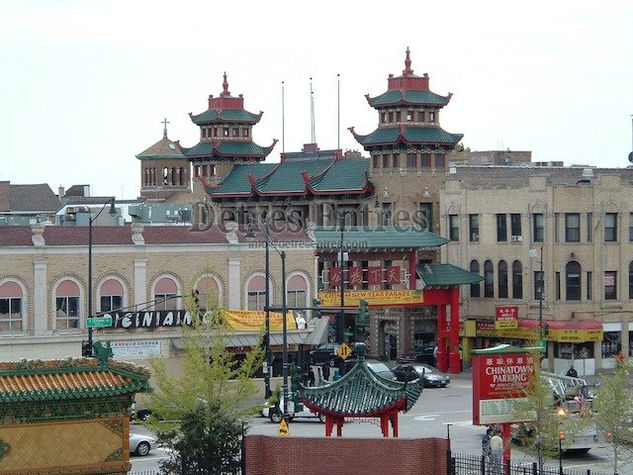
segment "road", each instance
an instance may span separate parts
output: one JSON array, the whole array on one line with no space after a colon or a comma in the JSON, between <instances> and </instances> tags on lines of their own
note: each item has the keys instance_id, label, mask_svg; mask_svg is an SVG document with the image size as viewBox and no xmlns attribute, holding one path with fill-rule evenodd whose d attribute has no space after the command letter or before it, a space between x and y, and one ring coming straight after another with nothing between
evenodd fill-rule
<instances>
[{"instance_id":1,"label":"road","mask_svg":"<svg viewBox=\"0 0 633 475\"><path fill-rule=\"evenodd\" d=\"M479 426L472 426L472 385L470 372L451 376L451 384L446 388L426 388L417 403L408 413L399 415L399 438L446 437L450 434L452 450L457 453L481 455L481 439L485 429ZM613 473L612 453L605 444L599 444L586 455L563 455L563 466L580 470L599 470L605 473ZM323 437L325 433L324 424L314 419L295 419L290 424L290 437ZM352 421L343 426L343 437L382 438L378 423L373 421ZM145 458L133 456L133 471L157 469L159 458L169 456L158 449ZM277 435L278 426L261 417L255 417L250 421L249 434ZM536 455L512 444L512 459L514 463L531 463L536 461ZM619 468L619 473L633 473L633 463ZM554 467L558 467L558 458L550 459L545 458L545 464Z\"/></svg>"}]
</instances>

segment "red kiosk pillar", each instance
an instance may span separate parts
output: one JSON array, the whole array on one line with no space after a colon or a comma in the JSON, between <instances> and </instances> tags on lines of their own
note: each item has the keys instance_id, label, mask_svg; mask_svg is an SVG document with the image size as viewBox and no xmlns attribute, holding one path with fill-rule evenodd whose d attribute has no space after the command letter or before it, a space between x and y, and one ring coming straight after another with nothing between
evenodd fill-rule
<instances>
[{"instance_id":1,"label":"red kiosk pillar","mask_svg":"<svg viewBox=\"0 0 633 475\"><path fill-rule=\"evenodd\" d=\"M452 374L457 374L461 372L461 360L459 348L459 287L454 287L449 290L450 312L450 326L448 330L449 351L448 358L448 372ZM444 315L445 313L445 305L444 307Z\"/></svg>"}]
</instances>

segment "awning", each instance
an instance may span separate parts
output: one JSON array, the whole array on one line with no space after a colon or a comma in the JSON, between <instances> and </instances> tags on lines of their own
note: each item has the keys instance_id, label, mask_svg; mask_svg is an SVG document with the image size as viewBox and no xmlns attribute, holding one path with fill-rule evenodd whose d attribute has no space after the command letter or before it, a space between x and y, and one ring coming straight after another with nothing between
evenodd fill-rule
<instances>
[{"instance_id":1,"label":"awning","mask_svg":"<svg viewBox=\"0 0 633 475\"><path fill-rule=\"evenodd\" d=\"M305 338L304 343L306 345L318 346L322 343L327 342L329 322L329 318L325 317L320 318L311 321L316 321L314 328L310 334Z\"/></svg>"},{"instance_id":2,"label":"awning","mask_svg":"<svg viewBox=\"0 0 633 475\"><path fill-rule=\"evenodd\" d=\"M547 329L545 333L545 339L549 341L562 342L572 342L577 343L603 340L603 327L600 322L588 321L544 321L543 326ZM494 319L488 320L480 320L476 321L476 336L481 337L493 337L513 339L520 339L538 341L540 337L539 326L538 320L526 319L518 319L517 324L517 328L507 329L494 329Z\"/></svg>"}]
</instances>

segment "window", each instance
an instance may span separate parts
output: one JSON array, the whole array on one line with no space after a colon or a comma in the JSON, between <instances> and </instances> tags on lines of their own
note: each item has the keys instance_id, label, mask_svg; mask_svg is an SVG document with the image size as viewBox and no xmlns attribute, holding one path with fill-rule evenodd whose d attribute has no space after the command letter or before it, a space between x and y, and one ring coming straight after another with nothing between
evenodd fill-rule
<instances>
[{"instance_id":1,"label":"window","mask_svg":"<svg viewBox=\"0 0 633 475\"><path fill-rule=\"evenodd\" d=\"M433 111L429 111L428 114L429 122L434 122L435 120L436 113Z\"/></svg>"},{"instance_id":2,"label":"window","mask_svg":"<svg viewBox=\"0 0 633 475\"><path fill-rule=\"evenodd\" d=\"M434 155L435 161L435 168L444 168L445 166L445 156L446 155L437 153Z\"/></svg>"},{"instance_id":3,"label":"window","mask_svg":"<svg viewBox=\"0 0 633 475\"><path fill-rule=\"evenodd\" d=\"M617 300L617 271L605 271L604 278L604 296L605 300Z\"/></svg>"},{"instance_id":4,"label":"window","mask_svg":"<svg viewBox=\"0 0 633 475\"><path fill-rule=\"evenodd\" d=\"M382 156L383 168L389 168L389 154L383 154Z\"/></svg>"},{"instance_id":5,"label":"window","mask_svg":"<svg viewBox=\"0 0 633 475\"><path fill-rule=\"evenodd\" d=\"M544 298L544 271L534 271L533 276L534 276L533 280L534 284L534 299L537 300Z\"/></svg>"},{"instance_id":6,"label":"window","mask_svg":"<svg viewBox=\"0 0 633 475\"><path fill-rule=\"evenodd\" d=\"M248 128L244 128L243 131L243 137L249 137L249 135L250 133Z\"/></svg>"},{"instance_id":7,"label":"window","mask_svg":"<svg viewBox=\"0 0 633 475\"><path fill-rule=\"evenodd\" d=\"M154 308L159 311L166 310L177 310L177 299L178 291L177 286L174 280L168 277L163 277L155 284L153 293L154 303Z\"/></svg>"},{"instance_id":8,"label":"window","mask_svg":"<svg viewBox=\"0 0 633 475\"><path fill-rule=\"evenodd\" d=\"M605 213L605 219L604 238L605 242L617 242L617 213Z\"/></svg>"},{"instance_id":9,"label":"window","mask_svg":"<svg viewBox=\"0 0 633 475\"><path fill-rule=\"evenodd\" d=\"M533 237L533 242L544 242L544 217L542 213L532 213Z\"/></svg>"},{"instance_id":10,"label":"window","mask_svg":"<svg viewBox=\"0 0 633 475\"><path fill-rule=\"evenodd\" d=\"M394 114L391 110L388 114L389 114L389 121L390 123L394 122Z\"/></svg>"},{"instance_id":11,"label":"window","mask_svg":"<svg viewBox=\"0 0 633 475\"><path fill-rule=\"evenodd\" d=\"M398 168L399 166L399 154L395 153L393 154L392 155L392 168Z\"/></svg>"},{"instance_id":12,"label":"window","mask_svg":"<svg viewBox=\"0 0 633 475\"><path fill-rule=\"evenodd\" d=\"M507 229L506 214L496 214L497 228L497 242L507 242Z\"/></svg>"},{"instance_id":13,"label":"window","mask_svg":"<svg viewBox=\"0 0 633 475\"><path fill-rule=\"evenodd\" d=\"M561 278L560 272L555 272L555 299L558 301L562 300L561 299L561 283L560 276Z\"/></svg>"},{"instance_id":14,"label":"window","mask_svg":"<svg viewBox=\"0 0 633 475\"><path fill-rule=\"evenodd\" d=\"M198 307L201 311L205 311L209 306L220 305L220 296L217 282L213 277L207 276L203 276L197 283L195 286L194 295Z\"/></svg>"},{"instance_id":15,"label":"window","mask_svg":"<svg viewBox=\"0 0 633 475\"><path fill-rule=\"evenodd\" d=\"M232 136L234 137L238 137L239 135L239 128L234 127L233 129L232 127Z\"/></svg>"},{"instance_id":16,"label":"window","mask_svg":"<svg viewBox=\"0 0 633 475\"><path fill-rule=\"evenodd\" d=\"M418 111L418 121L423 123L424 121L425 123L425 112L423 111Z\"/></svg>"},{"instance_id":17,"label":"window","mask_svg":"<svg viewBox=\"0 0 633 475\"><path fill-rule=\"evenodd\" d=\"M580 217L579 213L565 213L565 242L580 242Z\"/></svg>"},{"instance_id":18,"label":"window","mask_svg":"<svg viewBox=\"0 0 633 475\"><path fill-rule=\"evenodd\" d=\"M469 214L469 238L470 242L479 242L479 214Z\"/></svg>"},{"instance_id":19,"label":"window","mask_svg":"<svg viewBox=\"0 0 633 475\"><path fill-rule=\"evenodd\" d=\"M522 283L523 273L521 261L515 260L512 265L512 299L523 299L523 281Z\"/></svg>"},{"instance_id":20,"label":"window","mask_svg":"<svg viewBox=\"0 0 633 475\"><path fill-rule=\"evenodd\" d=\"M480 297L481 285L480 281L470 284L470 297ZM476 260L472 260L470 264L470 271L474 273L479 274L480 270L479 262Z\"/></svg>"},{"instance_id":21,"label":"window","mask_svg":"<svg viewBox=\"0 0 633 475\"><path fill-rule=\"evenodd\" d=\"M264 276L255 276L248 281L247 290L247 310L264 310L265 302L265 294L266 280Z\"/></svg>"},{"instance_id":22,"label":"window","mask_svg":"<svg viewBox=\"0 0 633 475\"><path fill-rule=\"evenodd\" d=\"M498 298L508 298L508 272L507 265L506 261L500 260L498 265Z\"/></svg>"},{"instance_id":23,"label":"window","mask_svg":"<svg viewBox=\"0 0 633 475\"><path fill-rule=\"evenodd\" d=\"M413 121L413 117L414 115L413 110L408 110L407 113L407 121L409 121L409 122Z\"/></svg>"},{"instance_id":24,"label":"window","mask_svg":"<svg viewBox=\"0 0 633 475\"><path fill-rule=\"evenodd\" d=\"M433 217L432 212L432 203L420 203L419 208L422 220L422 228L432 231L433 227L432 226Z\"/></svg>"},{"instance_id":25,"label":"window","mask_svg":"<svg viewBox=\"0 0 633 475\"><path fill-rule=\"evenodd\" d=\"M629 299L633 299L633 261L631 261L629 265Z\"/></svg>"},{"instance_id":26,"label":"window","mask_svg":"<svg viewBox=\"0 0 633 475\"><path fill-rule=\"evenodd\" d=\"M79 328L79 294L80 296L79 287L75 282L69 280L65 280L58 285L55 292L56 298L56 308L55 323L56 329L74 329Z\"/></svg>"},{"instance_id":27,"label":"window","mask_svg":"<svg viewBox=\"0 0 633 475\"><path fill-rule=\"evenodd\" d=\"M431 154L429 153L421 153L421 168L430 168L431 166Z\"/></svg>"},{"instance_id":28,"label":"window","mask_svg":"<svg viewBox=\"0 0 633 475\"><path fill-rule=\"evenodd\" d=\"M391 226L392 224L392 207L391 203L383 203L382 206L382 216L383 226Z\"/></svg>"},{"instance_id":29,"label":"window","mask_svg":"<svg viewBox=\"0 0 633 475\"><path fill-rule=\"evenodd\" d=\"M287 305L290 307L306 307L306 300L307 284L305 278L299 275L294 275L288 280L287 287Z\"/></svg>"},{"instance_id":30,"label":"window","mask_svg":"<svg viewBox=\"0 0 633 475\"><path fill-rule=\"evenodd\" d=\"M202 138L206 138L207 136L207 128L201 128L201 132Z\"/></svg>"},{"instance_id":31,"label":"window","mask_svg":"<svg viewBox=\"0 0 633 475\"><path fill-rule=\"evenodd\" d=\"M586 275L586 289L587 297L586 295L587 300L592 300L592 272L587 270Z\"/></svg>"},{"instance_id":32,"label":"window","mask_svg":"<svg viewBox=\"0 0 633 475\"><path fill-rule=\"evenodd\" d=\"M223 129L223 136L225 137L229 137L229 129L230 128L226 127L224 128Z\"/></svg>"},{"instance_id":33,"label":"window","mask_svg":"<svg viewBox=\"0 0 633 475\"><path fill-rule=\"evenodd\" d=\"M487 260L484 264L484 298L494 298L494 276L493 265L491 261Z\"/></svg>"},{"instance_id":34,"label":"window","mask_svg":"<svg viewBox=\"0 0 633 475\"><path fill-rule=\"evenodd\" d=\"M21 287L15 282L8 281L0 285L0 331L5 332L19 331L23 330L23 315L22 311L23 303L23 295Z\"/></svg>"},{"instance_id":35,"label":"window","mask_svg":"<svg viewBox=\"0 0 633 475\"><path fill-rule=\"evenodd\" d=\"M459 241L459 222L458 215L453 214L448 216L449 232L449 239L452 241Z\"/></svg>"},{"instance_id":36,"label":"window","mask_svg":"<svg viewBox=\"0 0 633 475\"><path fill-rule=\"evenodd\" d=\"M513 242L521 241L521 214L510 214L511 233L511 237Z\"/></svg>"},{"instance_id":37,"label":"window","mask_svg":"<svg viewBox=\"0 0 633 475\"><path fill-rule=\"evenodd\" d=\"M401 113L400 111L396 111L396 122L400 122L401 120Z\"/></svg>"},{"instance_id":38,"label":"window","mask_svg":"<svg viewBox=\"0 0 633 475\"><path fill-rule=\"evenodd\" d=\"M407 168L413 169L417 167L417 162L416 158L417 158L415 153L408 153L407 156Z\"/></svg>"},{"instance_id":39,"label":"window","mask_svg":"<svg viewBox=\"0 0 633 475\"><path fill-rule=\"evenodd\" d=\"M218 129L216 126L213 130L213 135L214 137L218 137Z\"/></svg>"},{"instance_id":40,"label":"window","mask_svg":"<svg viewBox=\"0 0 633 475\"><path fill-rule=\"evenodd\" d=\"M372 165L374 169L380 168L380 157L379 155L375 155L372 157L373 161L373 165Z\"/></svg>"},{"instance_id":41,"label":"window","mask_svg":"<svg viewBox=\"0 0 633 475\"><path fill-rule=\"evenodd\" d=\"M587 242L592 242L592 221L593 221L592 217L592 213L587 213L587 223L586 221L587 229Z\"/></svg>"},{"instance_id":42,"label":"window","mask_svg":"<svg viewBox=\"0 0 633 475\"><path fill-rule=\"evenodd\" d=\"M108 279L100 286L100 312L110 312L116 310L121 309L123 305L123 301L124 289L120 282L114 279Z\"/></svg>"},{"instance_id":43,"label":"window","mask_svg":"<svg viewBox=\"0 0 633 475\"><path fill-rule=\"evenodd\" d=\"M565 270L566 272L566 301L577 300L581 300L581 267L579 263L575 261L571 261L567 263Z\"/></svg>"},{"instance_id":44,"label":"window","mask_svg":"<svg viewBox=\"0 0 633 475\"><path fill-rule=\"evenodd\" d=\"M381 112L380 115L380 121L381 123L385 123L387 119L387 116L385 112Z\"/></svg>"},{"instance_id":45,"label":"window","mask_svg":"<svg viewBox=\"0 0 633 475\"><path fill-rule=\"evenodd\" d=\"M633 213L630 213L629 218L629 241L633 242Z\"/></svg>"},{"instance_id":46,"label":"window","mask_svg":"<svg viewBox=\"0 0 633 475\"><path fill-rule=\"evenodd\" d=\"M560 218L560 213L554 213L554 240L557 244L559 242L559 238Z\"/></svg>"}]
</instances>

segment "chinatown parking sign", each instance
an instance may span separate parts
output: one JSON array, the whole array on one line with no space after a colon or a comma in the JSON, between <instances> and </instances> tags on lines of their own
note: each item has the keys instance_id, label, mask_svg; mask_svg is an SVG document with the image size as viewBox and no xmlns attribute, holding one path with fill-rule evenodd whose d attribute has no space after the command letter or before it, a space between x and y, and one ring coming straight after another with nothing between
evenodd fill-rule
<instances>
[{"instance_id":1,"label":"chinatown parking sign","mask_svg":"<svg viewBox=\"0 0 633 475\"><path fill-rule=\"evenodd\" d=\"M516 422L516 409L517 403L526 401L525 392L536 370L534 356L525 348L513 347L509 345L500 345L496 347L483 350L473 350L473 424L477 425Z\"/></svg>"}]
</instances>

